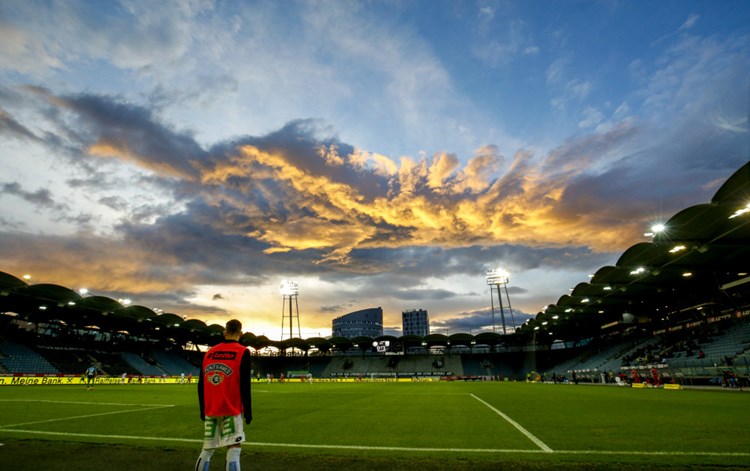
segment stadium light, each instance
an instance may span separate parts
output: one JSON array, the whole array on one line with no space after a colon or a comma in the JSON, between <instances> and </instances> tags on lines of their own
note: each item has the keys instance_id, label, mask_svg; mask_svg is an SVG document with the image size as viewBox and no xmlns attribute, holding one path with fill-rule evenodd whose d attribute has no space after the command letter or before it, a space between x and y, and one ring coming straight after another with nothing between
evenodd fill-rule
<instances>
[{"instance_id":1,"label":"stadium light","mask_svg":"<svg viewBox=\"0 0 750 471\"><path fill-rule=\"evenodd\" d=\"M500 287L500 285L503 285L505 289L508 307L510 312L514 330L515 332L515 322L513 318L513 314L508 292L507 285L509 281L510 274L507 270L497 267L499 268L490 269L486 270L486 283L490 286L493 332L495 332L495 325L494 302L492 286L494 286L497 290L502 321L503 333L507 335L502 297Z\"/></svg>"},{"instance_id":2,"label":"stadium light","mask_svg":"<svg viewBox=\"0 0 750 471\"><path fill-rule=\"evenodd\" d=\"M79 293L81 296L85 296L90 291L86 288L81 288L79 289Z\"/></svg>"},{"instance_id":3,"label":"stadium light","mask_svg":"<svg viewBox=\"0 0 750 471\"><path fill-rule=\"evenodd\" d=\"M649 237L654 237L658 234L665 231L666 230L666 226L662 223L657 223L650 227L651 231L649 232L644 233L644 236Z\"/></svg>"},{"instance_id":4,"label":"stadium light","mask_svg":"<svg viewBox=\"0 0 750 471\"><path fill-rule=\"evenodd\" d=\"M285 280L281 282L280 289L280 294L287 296L292 296L297 295L299 291L298 284L292 281Z\"/></svg>"},{"instance_id":5,"label":"stadium light","mask_svg":"<svg viewBox=\"0 0 750 471\"><path fill-rule=\"evenodd\" d=\"M299 288L297 282L286 280L282 280L280 287L280 293L282 296L282 312L281 335L281 340L284 340L285 323L288 318L289 330L289 339L293 338L293 326L295 316L297 323L298 337L301 338L301 334L299 316L298 298ZM288 304L288 315L285 311Z\"/></svg>"},{"instance_id":6,"label":"stadium light","mask_svg":"<svg viewBox=\"0 0 750 471\"><path fill-rule=\"evenodd\" d=\"M750 203L748 203L745 207L741 208L731 215L730 214L729 219L732 219L748 212L750 212Z\"/></svg>"},{"instance_id":7,"label":"stadium light","mask_svg":"<svg viewBox=\"0 0 750 471\"><path fill-rule=\"evenodd\" d=\"M509 282L509 272L501 268L497 268L495 269L488 269L486 272L486 281L488 285L493 286L493 285L506 284Z\"/></svg>"}]
</instances>

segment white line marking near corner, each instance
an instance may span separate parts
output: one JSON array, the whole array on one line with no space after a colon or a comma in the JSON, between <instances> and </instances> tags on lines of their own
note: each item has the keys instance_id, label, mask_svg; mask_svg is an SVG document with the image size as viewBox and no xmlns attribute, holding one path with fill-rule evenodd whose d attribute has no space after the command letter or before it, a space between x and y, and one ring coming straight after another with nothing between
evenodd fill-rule
<instances>
[{"instance_id":1,"label":"white line marking near corner","mask_svg":"<svg viewBox=\"0 0 750 471\"><path fill-rule=\"evenodd\" d=\"M513 426L538 446L542 451L547 452L553 452L553 450L543 442L523 427L508 416L485 401L473 394L470 394L472 397L483 404L491 410L500 416Z\"/></svg>"},{"instance_id":2,"label":"white line marking near corner","mask_svg":"<svg viewBox=\"0 0 750 471\"><path fill-rule=\"evenodd\" d=\"M0 432L8 432L34 434L56 436L73 437L92 438L115 439L138 440L138 441L145 440L157 441L178 442L203 443L203 439L189 439L179 438L157 437L134 436L120 435L97 434L62 432L57 432L33 430L11 429L7 429L1 428Z\"/></svg>"},{"instance_id":3,"label":"white line marking near corner","mask_svg":"<svg viewBox=\"0 0 750 471\"><path fill-rule=\"evenodd\" d=\"M0 402L5 402L42 403L67 404L72 404L106 406L128 406L151 407L174 407L174 404L167 405L165 404L148 404L126 403L113 403L101 402L79 401L66 401L54 400L32 399L0 399Z\"/></svg>"},{"instance_id":4,"label":"white line marking near corner","mask_svg":"<svg viewBox=\"0 0 750 471\"><path fill-rule=\"evenodd\" d=\"M36 421L21 423L4 425L0 425L0 430L4 430L8 427L14 427L21 426L44 423L48 423L68 420L86 418L132 412L148 411L153 410L170 407L174 407L171 405L164 405L166 406L154 407L150 407L138 409L133 409L92 414L83 415Z\"/></svg>"}]
</instances>

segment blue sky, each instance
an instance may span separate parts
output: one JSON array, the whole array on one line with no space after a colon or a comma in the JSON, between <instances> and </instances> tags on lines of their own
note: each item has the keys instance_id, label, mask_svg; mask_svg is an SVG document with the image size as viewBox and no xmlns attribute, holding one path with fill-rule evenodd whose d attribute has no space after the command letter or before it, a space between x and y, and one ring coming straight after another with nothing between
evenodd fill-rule
<instances>
[{"instance_id":1,"label":"blue sky","mask_svg":"<svg viewBox=\"0 0 750 471\"><path fill-rule=\"evenodd\" d=\"M387 331L397 333L402 309L428 309L434 330L448 333L492 330L485 270L499 265L511 271L510 296L519 321L536 313L637 242L651 223L666 219L685 207L709 201L715 191L749 156L750 5L746 2L492 1L318 1L52 2L5 0L0 11L0 270L37 281L76 287L213 323L239 316L250 332L280 338L281 279L298 281L302 337L330 334L330 319L358 309L383 306Z\"/></svg>"}]
</instances>

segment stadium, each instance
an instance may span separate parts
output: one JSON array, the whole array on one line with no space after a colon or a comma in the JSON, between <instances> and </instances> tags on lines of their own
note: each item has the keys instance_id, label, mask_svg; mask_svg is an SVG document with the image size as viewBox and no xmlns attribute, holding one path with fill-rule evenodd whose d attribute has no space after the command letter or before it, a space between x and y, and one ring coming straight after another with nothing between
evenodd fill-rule
<instances>
[{"instance_id":1,"label":"stadium","mask_svg":"<svg viewBox=\"0 0 750 471\"><path fill-rule=\"evenodd\" d=\"M244 459L252 469L321 469L344 465L349 469L382 469L408 465L424 469L565 469L745 467L750 458L747 439L750 338L750 161L728 178L709 202L683 209L641 242L624 251L614 266L604 266L511 334L471 333L369 337L293 338L277 341L245 332L240 342L252 352L255 416ZM136 461L146 468L178 469L192 466L200 441L194 383L204 351L221 340L223 327L100 296L90 296L59 285L31 284L12 274L0 272L0 412L0 464L3 469L103 469L131 469ZM93 364L98 370L93 393L86 393L82 373Z\"/></svg>"}]
</instances>

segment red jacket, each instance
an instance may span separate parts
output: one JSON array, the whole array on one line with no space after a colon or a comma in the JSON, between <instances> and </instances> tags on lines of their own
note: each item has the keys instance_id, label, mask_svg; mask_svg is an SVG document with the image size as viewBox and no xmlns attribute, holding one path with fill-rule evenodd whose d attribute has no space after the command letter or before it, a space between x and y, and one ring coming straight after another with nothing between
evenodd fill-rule
<instances>
[{"instance_id":1,"label":"red jacket","mask_svg":"<svg viewBox=\"0 0 750 471\"><path fill-rule=\"evenodd\" d=\"M206 417L233 416L243 413L247 424L252 418L250 384L251 372L250 355L248 350L237 341L227 340L213 347L206 352L201 370L198 384L201 415L202 420Z\"/></svg>"}]
</instances>

